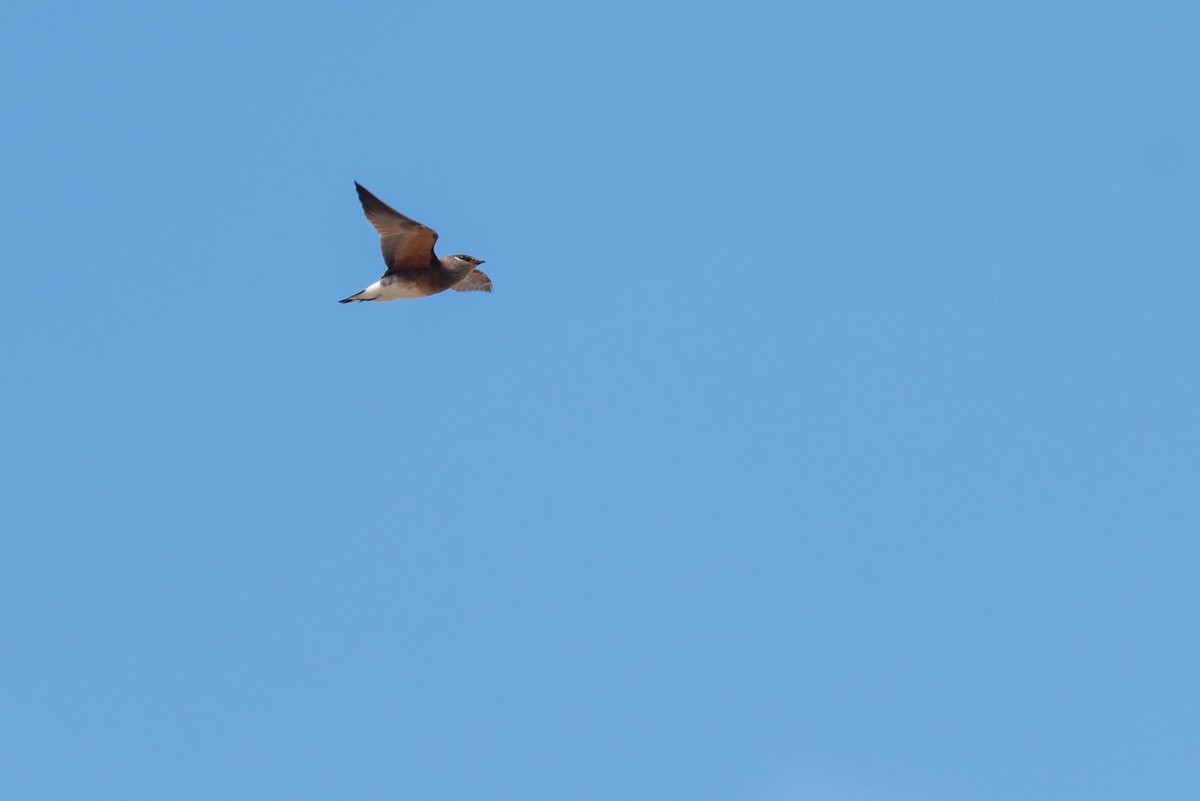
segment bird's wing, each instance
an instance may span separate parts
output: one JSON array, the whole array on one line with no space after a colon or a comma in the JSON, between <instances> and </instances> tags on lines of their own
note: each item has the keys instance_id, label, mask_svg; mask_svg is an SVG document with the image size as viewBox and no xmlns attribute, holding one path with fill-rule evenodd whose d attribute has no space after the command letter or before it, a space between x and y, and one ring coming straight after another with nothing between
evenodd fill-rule
<instances>
[{"instance_id":1,"label":"bird's wing","mask_svg":"<svg viewBox=\"0 0 1200 801\"><path fill-rule=\"evenodd\" d=\"M438 264L433 252L438 235L434 230L403 215L388 206L355 181L356 188L366 217L380 235L382 255L388 268L385 274L404 270L427 268Z\"/></svg>"},{"instance_id":2,"label":"bird's wing","mask_svg":"<svg viewBox=\"0 0 1200 801\"><path fill-rule=\"evenodd\" d=\"M483 272L476 268L470 272L467 276L452 287L457 291L478 291L493 292L493 286L489 277Z\"/></svg>"}]
</instances>

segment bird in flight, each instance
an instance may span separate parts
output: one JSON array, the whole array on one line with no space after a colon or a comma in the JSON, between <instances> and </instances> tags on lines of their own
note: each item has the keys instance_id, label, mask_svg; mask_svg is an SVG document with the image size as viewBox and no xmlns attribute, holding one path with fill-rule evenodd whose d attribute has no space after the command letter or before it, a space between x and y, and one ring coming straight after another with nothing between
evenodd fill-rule
<instances>
[{"instance_id":1,"label":"bird in flight","mask_svg":"<svg viewBox=\"0 0 1200 801\"><path fill-rule=\"evenodd\" d=\"M382 253L387 269L378 282L338 302L388 301L429 296L451 288L457 291L492 291L492 281L477 266L485 261L466 254L458 254L438 259L433 249L439 234L432 229L407 217L388 206L355 181L356 189L366 217L380 235Z\"/></svg>"}]
</instances>

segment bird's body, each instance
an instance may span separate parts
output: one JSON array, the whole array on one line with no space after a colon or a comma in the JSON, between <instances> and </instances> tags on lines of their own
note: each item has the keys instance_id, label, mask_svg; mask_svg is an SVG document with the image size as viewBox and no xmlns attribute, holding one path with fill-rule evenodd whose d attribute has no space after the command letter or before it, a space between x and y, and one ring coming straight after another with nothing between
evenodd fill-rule
<instances>
[{"instance_id":1,"label":"bird's body","mask_svg":"<svg viewBox=\"0 0 1200 801\"><path fill-rule=\"evenodd\" d=\"M395 273L387 273L377 282L347 300L366 301L364 300L387 301L402 299L412 299L429 296L453 287L463 279L474 265L469 265L467 270L455 270L451 268L426 268L407 270L402 275Z\"/></svg>"},{"instance_id":2,"label":"bird's body","mask_svg":"<svg viewBox=\"0 0 1200 801\"><path fill-rule=\"evenodd\" d=\"M385 204L356 182L355 186L367 218L380 234L382 254L388 269L379 281L358 293L343 299L341 303L368 301L385 301L425 297L452 288L459 291L492 291L492 281L476 267L484 261L461 253L439 259L432 249L439 235L432 229L406 217Z\"/></svg>"}]
</instances>

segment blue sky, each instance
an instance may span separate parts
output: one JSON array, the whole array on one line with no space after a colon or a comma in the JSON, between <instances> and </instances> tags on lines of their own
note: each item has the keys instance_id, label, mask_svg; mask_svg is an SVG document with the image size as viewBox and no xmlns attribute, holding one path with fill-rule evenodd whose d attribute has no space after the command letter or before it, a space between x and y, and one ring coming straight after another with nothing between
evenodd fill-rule
<instances>
[{"instance_id":1,"label":"blue sky","mask_svg":"<svg viewBox=\"0 0 1200 801\"><path fill-rule=\"evenodd\" d=\"M17 3L0 26L3 399L0 403L0 796L24 799L412 799L845 801L1190 798L1199 782L1198 501L1200 114L1200 10L1193 3L1034 3L478 4ZM335 303L382 273L376 237L359 210L352 180L441 233L440 250L484 257L497 291L373 305Z\"/></svg>"}]
</instances>

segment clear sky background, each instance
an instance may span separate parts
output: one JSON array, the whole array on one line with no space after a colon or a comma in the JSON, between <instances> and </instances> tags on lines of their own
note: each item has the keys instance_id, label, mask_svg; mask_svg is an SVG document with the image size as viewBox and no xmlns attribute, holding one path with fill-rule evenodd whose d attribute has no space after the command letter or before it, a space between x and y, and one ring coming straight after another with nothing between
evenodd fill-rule
<instances>
[{"instance_id":1,"label":"clear sky background","mask_svg":"<svg viewBox=\"0 0 1200 801\"><path fill-rule=\"evenodd\" d=\"M1192 799L1200 782L1199 226L1200 198L1200 7L1191 2L474 3L17 2L0 24L0 371L0 797L11 799L690 801L952 801ZM440 251L484 257L497 291L373 305L335 303L377 279L384 268L352 180L441 233Z\"/></svg>"}]
</instances>

